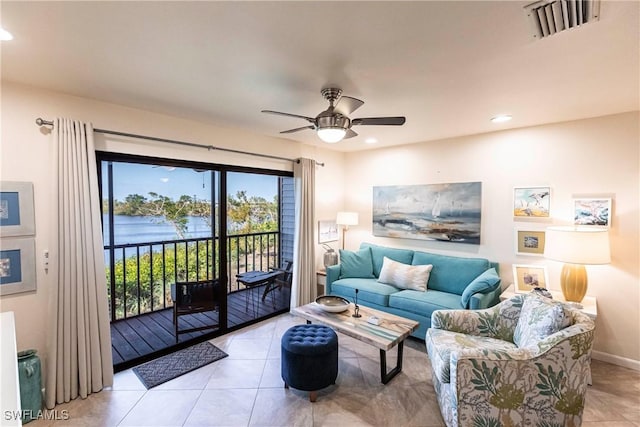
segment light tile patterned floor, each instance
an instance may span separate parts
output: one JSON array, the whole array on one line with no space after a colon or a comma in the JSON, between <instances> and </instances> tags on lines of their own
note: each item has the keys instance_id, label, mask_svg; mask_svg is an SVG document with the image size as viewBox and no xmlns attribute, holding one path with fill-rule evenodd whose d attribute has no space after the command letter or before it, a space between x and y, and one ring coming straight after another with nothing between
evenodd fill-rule
<instances>
[{"instance_id":1,"label":"light tile patterned floor","mask_svg":"<svg viewBox=\"0 0 640 427\"><path fill-rule=\"evenodd\" d=\"M336 385L320 391L317 403L309 403L308 393L284 388L280 375L280 337L291 325L304 323L304 320L286 314L211 341L228 353L228 357L149 390L145 389L130 369L116 374L114 386L108 390L56 407L56 411L68 410L69 419L56 421L37 420L27 425L32 427L55 426L366 426L444 426L435 397L424 342L408 339L405 349L403 372L385 386L379 382L379 350L343 335L339 335L339 373ZM640 372L601 362L593 361L593 386L589 388L583 426L640 427ZM389 357L389 366L395 366L395 358Z\"/></svg>"}]
</instances>

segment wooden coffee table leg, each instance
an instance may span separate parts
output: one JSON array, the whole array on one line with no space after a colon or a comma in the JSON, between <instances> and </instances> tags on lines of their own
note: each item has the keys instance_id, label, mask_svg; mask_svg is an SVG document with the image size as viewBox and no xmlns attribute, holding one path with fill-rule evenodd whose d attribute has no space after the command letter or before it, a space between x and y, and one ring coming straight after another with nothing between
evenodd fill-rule
<instances>
[{"instance_id":1,"label":"wooden coffee table leg","mask_svg":"<svg viewBox=\"0 0 640 427\"><path fill-rule=\"evenodd\" d=\"M403 346L404 342L402 340L397 346L397 361L396 365L393 369L388 372L387 371L386 354L385 350L380 349L380 358L381 376L381 380L382 384L386 384L399 373L400 373L402 369L403 351Z\"/></svg>"}]
</instances>

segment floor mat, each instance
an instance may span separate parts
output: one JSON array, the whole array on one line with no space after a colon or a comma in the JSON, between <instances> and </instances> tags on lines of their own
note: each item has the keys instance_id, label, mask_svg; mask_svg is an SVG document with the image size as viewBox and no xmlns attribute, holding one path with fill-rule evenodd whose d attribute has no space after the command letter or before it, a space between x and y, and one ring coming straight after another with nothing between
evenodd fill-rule
<instances>
[{"instance_id":1,"label":"floor mat","mask_svg":"<svg viewBox=\"0 0 640 427\"><path fill-rule=\"evenodd\" d=\"M137 366L132 369L147 389L151 388L178 377L189 372L228 356L225 352L209 342L203 342Z\"/></svg>"}]
</instances>

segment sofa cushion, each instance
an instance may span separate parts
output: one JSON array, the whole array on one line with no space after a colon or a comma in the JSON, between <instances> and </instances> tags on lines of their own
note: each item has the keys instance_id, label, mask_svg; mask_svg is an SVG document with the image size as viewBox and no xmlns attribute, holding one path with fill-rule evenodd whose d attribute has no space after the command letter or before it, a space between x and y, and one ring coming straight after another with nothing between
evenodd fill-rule
<instances>
[{"instance_id":1,"label":"sofa cushion","mask_svg":"<svg viewBox=\"0 0 640 427\"><path fill-rule=\"evenodd\" d=\"M471 258L457 257L434 254L423 252L415 252L411 264L416 265L429 264L433 265L429 281L429 289L453 293L461 296L467 285L491 266L487 259L479 258Z\"/></svg>"},{"instance_id":2,"label":"sofa cushion","mask_svg":"<svg viewBox=\"0 0 640 427\"><path fill-rule=\"evenodd\" d=\"M564 304L545 297L541 297L534 294L528 294L523 303L519 319L514 332L514 343L521 348L532 348L537 349L537 345L541 340L554 333L570 325L571 321L571 317L565 309Z\"/></svg>"},{"instance_id":3,"label":"sofa cushion","mask_svg":"<svg viewBox=\"0 0 640 427\"><path fill-rule=\"evenodd\" d=\"M460 295L437 291L427 290L427 292L423 292L411 290L403 290L390 295L389 300L389 306L395 308L421 315L430 318L433 311L440 309L448 309L459 308Z\"/></svg>"},{"instance_id":4,"label":"sofa cushion","mask_svg":"<svg viewBox=\"0 0 640 427\"><path fill-rule=\"evenodd\" d=\"M439 329L430 328L428 332L428 336L426 342L428 355L434 372L441 383L449 383L450 379L450 364L451 354L467 348L478 348L490 350L510 350L516 348L514 344L503 340L487 337L470 335Z\"/></svg>"},{"instance_id":5,"label":"sofa cushion","mask_svg":"<svg viewBox=\"0 0 640 427\"><path fill-rule=\"evenodd\" d=\"M474 279L465 289L461 297L461 306L466 309L469 308L469 303L472 295L479 292L493 291L498 285L499 287L500 278L494 268L490 268Z\"/></svg>"},{"instance_id":6,"label":"sofa cushion","mask_svg":"<svg viewBox=\"0 0 640 427\"><path fill-rule=\"evenodd\" d=\"M402 289L410 289L425 292L427 289L427 284L432 265L411 265L397 262L385 256L382 268L378 280L379 282L389 284Z\"/></svg>"},{"instance_id":7,"label":"sofa cushion","mask_svg":"<svg viewBox=\"0 0 640 427\"><path fill-rule=\"evenodd\" d=\"M373 278L373 267L370 248L366 248L355 252L354 251L340 250L340 263L341 267L340 278Z\"/></svg>"},{"instance_id":8,"label":"sofa cushion","mask_svg":"<svg viewBox=\"0 0 640 427\"><path fill-rule=\"evenodd\" d=\"M368 302L385 307L389 305L389 296L400 291L396 287L378 282L375 278L368 279L356 278L350 278L348 279L340 279L333 282L331 290L331 295L338 295L346 298L353 302L355 298L355 290L358 289L358 302L363 304Z\"/></svg>"},{"instance_id":9,"label":"sofa cushion","mask_svg":"<svg viewBox=\"0 0 640 427\"><path fill-rule=\"evenodd\" d=\"M392 260L406 264L411 264L414 255L414 251L410 250L384 247L365 242L360 245L360 249L370 248L373 262L373 272L376 277L379 277L383 264L383 260L385 256Z\"/></svg>"}]
</instances>

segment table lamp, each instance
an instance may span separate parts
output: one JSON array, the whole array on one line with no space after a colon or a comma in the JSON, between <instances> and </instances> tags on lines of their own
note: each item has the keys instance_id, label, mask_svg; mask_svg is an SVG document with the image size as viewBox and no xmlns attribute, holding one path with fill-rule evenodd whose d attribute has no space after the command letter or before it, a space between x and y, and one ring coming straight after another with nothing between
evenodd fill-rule
<instances>
[{"instance_id":1,"label":"table lamp","mask_svg":"<svg viewBox=\"0 0 640 427\"><path fill-rule=\"evenodd\" d=\"M611 262L608 229L601 228L550 227L546 229L544 256L549 259L564 262L561 274L561 288L566 301L580 303L586 294L587 290L587 276L585 265L607 264Z\"/></svg>"},{"instance_id":2,"label":"table lamp","mask_svg":"<svg viewBox=\"0 0 640 427\"><path fill-rule=\"evenodd\" d=\"M337 214L336 225L343 225L342 236L342 248L344 251L345 243L345 233L350 225L358 225L358 212L338 212Z\"/></svg>"}]
</instances>

